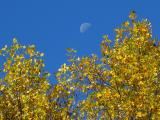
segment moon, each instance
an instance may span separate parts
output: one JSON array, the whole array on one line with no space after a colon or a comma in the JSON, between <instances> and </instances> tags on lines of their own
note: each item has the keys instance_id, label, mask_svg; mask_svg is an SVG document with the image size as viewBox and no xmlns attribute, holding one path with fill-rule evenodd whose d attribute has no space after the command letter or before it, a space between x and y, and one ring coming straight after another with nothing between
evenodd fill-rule
<instances>
[{"instance_id":1,"label":"moon","mask_svg":"<svg viewBox=\"0 0 160 120\"><path fill-rule=\"evenodd\" d=\"M85 32L92 26L91 23L84 22L86 23L82 23L80 26L80 32L83 33Z\"/></svg>"}]
</instances>

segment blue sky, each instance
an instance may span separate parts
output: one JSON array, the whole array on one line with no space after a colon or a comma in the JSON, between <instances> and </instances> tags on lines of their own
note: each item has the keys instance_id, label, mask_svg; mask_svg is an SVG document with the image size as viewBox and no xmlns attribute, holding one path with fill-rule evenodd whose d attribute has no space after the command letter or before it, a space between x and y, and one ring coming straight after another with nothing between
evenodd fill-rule
<instances>
[{"instance_id":1,"label":"blue sky","mask_svg":"<svg viewBox=\"0 0 160 120\"><path fill-rule=\"evenodd\" d=\"M114 29L120 25L124 21L128 19L128 16L131 10L135 10L140 18L148 18L152 25L153 31L153 35L158 37L160 34L160 14L159 16L160 9L159 5L160 1L156 0L152 1L142 0L125 0L0 0L0 47L6 44L10 44L13 38L16 37L21 44L34 44L37 46L37 50L45 53L45 59L46 69L52 73L56 71L60 66L62 64L67 61L66 52L66 48L70 47L75 49L79 52L76 54L80 56L85 55L89 55L93 53L100 55L100 43L104 34L109 34L109 38L112 39L114 38ZM83 33L80 32L80 25L85 22L90 23L91 27Z\"/></svg>"}]
</instances>

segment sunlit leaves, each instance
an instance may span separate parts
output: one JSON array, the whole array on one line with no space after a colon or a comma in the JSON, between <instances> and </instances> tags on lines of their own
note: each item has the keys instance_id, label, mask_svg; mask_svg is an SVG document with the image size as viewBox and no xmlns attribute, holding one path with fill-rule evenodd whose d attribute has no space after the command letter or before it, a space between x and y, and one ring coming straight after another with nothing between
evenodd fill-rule
<instances>
[{"instance_id":1,"label":"sunlit leaves","mask_svg":"<svg viewBox=\"0 0 160 120\"><path fill-rule=\"evenodd\" d=\"M129 119L144 119L142 120L153 119L158 120L160 115L160 45L157 39L152 38L151 23L147 20L138 21L136 18L137 16L133 10L129 16L130 20L124 22L121 27L116 28L115 31L116 32L114 45L111 44L112 42L107 35L104 35L101 44L101 49L102 57L100 58L94 54L87 56L78 57L75 50L71 48L67 48L68 62L62 64L55 74L57 81L58 82L51 86L47 79L50 75L50 73L44 70L44 63L42 58L45 54L37 51L34 45L21 46L16 39L13 39L13 44L10 46L5 45L0 51L0 55L4 60L1 70L2 75L0 81L0 119L38 119L42 120L47 119L60 119L64 120L73 119L107 119L111 120L118 119L116 120Z\"/></svg>"},{"instance_id":2,"label":"sunlit leaves","mask_svg":"<svg viewBox=\"0 0 160 120\"><path fill-rule=\"evenodd\" d=\"M75 53L77 53L75 52L77 51L72 48L67 48L66 50L68 51L66 52L73 53L71 52Z\"/></svg>"},{"instance_id":3,"label":"sunlit leaves","mask_svg":"<svg viewBox=\"0 0 160 120\"><path fill-rule=\"evenodd\" d=\"M130 19L132 20L136 19L137 16L136 15L135 11L131 11L130 15L129 16Z\"/></svg>"},{"instance_id":4,"label":"sunlit leaves","mask_svg":"<svg viewBox=\"0 0 160 120\"><path fill-rule=\"evenodd\" d=\"M106 34L101 44L101 49L102 57L100 60L91 56L79 58L74 55L72 58L71 63L61 67L57 75L58 80L69 87L74 88L73 90L80 90L88 95L86 99L80 102L74 112L75 116L81 119L85 118L90 119L97 119L99 115L99 117L103 119L158 119L160 102L159 91L160 87L158 73L159 75L159 67L160 63L159 59L160 53L159 45L155 45L155 41L152 37L151 25L147 20L137 21L136 19L137 15L133 10L129 16L131 21L127 21L122 24L122 27L115 29L116 33L114 46L111 46L111 41ZM69 51L73 51L70 48Z\"/></svg>"},{"instance_id":5,"label":"sunlit leaves","mask_svg":"<svg viewBox=\"0 0 160 120\"><path fill-rule=\"evenodd\" d=\"M29 46L26 47L19 44L16 39L13 39L13 43L12 46L5 46L1 49L3 57L6 61L4 62L3 67L4 77L1 79L0 84L1 94L0 98L2 102L0 104L0 111L3 119L42 119L46 118L47 114L46 111L49 107L48 106L48 98L46 94L47 90L48 90L50 85L47 80L48 74L47 76L44 74L48 72L43 72L43 62L40 55L36 54L39 53L35 51L35 47L33 45ZM28 54L32 57L28 57L27 55ZM27 51L27 53L24 52Z\"/></svg>"},{"instance_id":6,"label":"sunlit leaves","mask_svg":"<svg viewBox=\"0 0 160 120\"><path fill-rule=\"evenodd\" d=\"M33 56L35 51L35 46L34 45L30 45L32 46L28 46L26 49L26 52L31 56Z\"/></svg>"}]
</instances>

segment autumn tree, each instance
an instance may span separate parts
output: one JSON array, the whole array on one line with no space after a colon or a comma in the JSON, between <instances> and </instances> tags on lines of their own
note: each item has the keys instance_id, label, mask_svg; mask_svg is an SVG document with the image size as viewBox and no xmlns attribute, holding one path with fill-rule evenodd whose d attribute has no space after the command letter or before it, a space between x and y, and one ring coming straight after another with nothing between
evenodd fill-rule
<instances>
[{"instance_id":1,"label":"autumn tree","mask_svg":"<svg viewBox=\"0 0 160 120\"><path fill-rule=\"evenodd\" d=\"M146 19L140 21L136 19L136 15L134 11L129 16L130 20L123 23L121 27L115 29L116 33L113 47L111 44L111 41L106 34L101 44L101 51L103 57L99 58L95 55L89 56L85 56L80 58L76 56L74 49L68 49L69 55L69 64L63 64L57 73L56 76L60 84L67 89L72 97L72 100L75 106L72 112L71 118L76 119L108 119L112 120L117 119L130 119L128 120L141 119L145 120L148 119L153 119L157 120L160 119L160 53L160 45L158 41L152 37L152 33L151 26L150 22ZM77 103L74 102L75 94L80 91L82 95L83 93L87 96L82 100Z\"/></svg>"},{"instance_id":2,"label":"autumn tree","mask_svg":"<svg viewBox=\"0 0 160 120\"><path fill-rule=\"evenodd\" d=\"M49 89L50 85L47 79L49 75L49 73L44 70L44 66L43 59L42 60L43 53L37 52L34 45L24 46L18 43L16 39L13 39L13 44L9 47L5 45L0 51L1 58L1 62L5 62L4 63L1 69L0 90L0 118L6 120L15 120L13 119L20 120L24 119L27 120L39 120L44 119L46 118L48 113L47 112L49 107L48 104L47 90Z\"/></svg>"},{"instance_id":3,"label":"autumn tree","mask_svg":"<svg viewBox=\"0 0 160 120\"><path fill-rule=\"evenodd\" d=\"M67 88L65 88L64 84L59 83L55 85L53 85L49 82L48 78L51 74L44 69L45 65L42 58L44 54L36 51L35 45L24 46L18 43L16 39L13 39L13 44L10 46L5 45L0 51L1 58L0 62L3 63L1 67L0 82L0 119L5 120L45 120L43 119L50 120L61 119L63 120L70 119L70 113L71 115L70 107L72 100L70 93Z\"/></svg>"},{"instance_id":4,"label":"autumn tree","mask_svg":"<svg viewBox=\"0 0 160 120\"><path fill-rule=\"evenodd\" d=\"M16 39L13 40L13 44L9 47L5 45L0 51L0 62L2 62L0 74L0 119L9 120L29 120L56 120L85 119L94 120L98 119L121 120L127 120L144 119L142 120L153 119L158 120L160 115L160 45L158 41L152 37L151 23L146 19L137 21L135 12L131 12L129 18L131 19L123 23L121 27L115 29L116 34L114 44L111 44L112 42L106 34L101 44L101 50L102 56L100 57L94 54L88 56L78 57L75 50L68 48L68 62L63 64L56 73L56 78L58 82L56 85L51 85L48 80L50 75L47 71L45 71L43 59L43 53L37 52L35 46L33 45L24 46L18 43Z\"/></svg>"}]
</instances>

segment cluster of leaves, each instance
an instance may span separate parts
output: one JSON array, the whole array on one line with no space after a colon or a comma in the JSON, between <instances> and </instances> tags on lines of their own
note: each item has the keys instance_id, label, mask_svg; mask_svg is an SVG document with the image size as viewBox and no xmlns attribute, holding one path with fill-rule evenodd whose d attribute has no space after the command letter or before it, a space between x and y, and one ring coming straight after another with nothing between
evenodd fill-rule
<instances>
[{"instance_id":1,"label":"cluster of leaves","mask_svg":"<svg viewBox=\"0 0 160 120\"><path fill-rule=\"evenodd\" d=\"M43 56L43 53L36 52L35 50L35 46L33 45L27 46L23 46L18 43L16 39L13 40L13 44L10 48L6 46L0 50L0 54L3 58L1 62L4 60L5 61L3 65L1 73L0 88L0 118L3 119L30 119L34 118L36 119L40 118L40 119L44 118L45 115L46 117L46 112L48 108L48 100L46 96L46 92L50 86L47 80L47 75L48 73L43 70L44 65L41 56Z\"/></svg>"},{"instance_id":2,"label":"cluster of leaves","mask_svg":"<svg viewBox=\"0 0 160 120\"><path fill-rule=\"evenodd\" d=\"M23 120L21 119L29 120L60 119L65 119L63 120L69 119L71 112L69 112L71 103L72 105L72 99L69 91L64 85L60 83L54 86L50 84L49 79L50 73L44 69L45 66L42 58L44 55L44 53L37 52L35 46L33 45L24 46L18 43L16 39L13 39L13 44L10 46L5 45L0 51L1 62L3 63L1 67L0 76L0 120Z\"/></svg>"},{"instance_id":3,"label":"cluster of leaves","mask_svg":"<svg viewBox=\"0 0 160 120\"><path fill-rule=\"evenodd\" d=\"M160 119L160 47L159 42L152 38L151 24L145 19L141 21L137 21L135 12L131 12L129 17L130 21L124 22L120 28L115 29L116 33L114 46L111 46L111 41L106 34L101 44L102 59L100 59L95 55L79 58L74 54L73 50L69 50L70 54L69 58L70 64L66 65L67 64L62 65L62 66L57 73L57 80L61 83L66 85L64 86L69 88L72 93L76 93L78 91L84 92L86 94L87 98L79 102L72 115L73 118L84 119L108 119L112 120L117 119L156 119Z\"/></svg>"},{"instance_id":4,"label":"cluster of leaves","mask_svg":"<svg viewBox=\"0 0 160 120\"><path fill-rule=\"evenodd\" d=\"M13 44L9 47L5 46L0 50L1 62L4 62L1 69L0 80L0 119L17 119L41 120L48 119L46 120L59 119L65 120L76 119L90 119L94 120L99 119L121 120L126 119L126 120L143 119L153 119L158 120L160 115L160 44L156 40L152 38L151 24L147 20L137 21L135 12L131 12L129 21L124 22L120 28L115 29L116 33L114 45L112 47L111 42L106 34L101 44L101 51L103 57L99 58L95 55L79 57L76 56L76 51L70 48L67 49L68 53L68 64L64 63L56 73L56 78L59 84L53 85L50 84L48 78L50 76L49 72L45 71L44 66L45 66L42 58L44 54L36 51L35 45L23 46L18 43L16 39L13 40Z\"/></svg>"}]
</instances>

